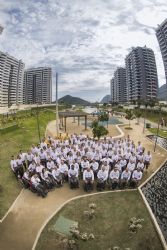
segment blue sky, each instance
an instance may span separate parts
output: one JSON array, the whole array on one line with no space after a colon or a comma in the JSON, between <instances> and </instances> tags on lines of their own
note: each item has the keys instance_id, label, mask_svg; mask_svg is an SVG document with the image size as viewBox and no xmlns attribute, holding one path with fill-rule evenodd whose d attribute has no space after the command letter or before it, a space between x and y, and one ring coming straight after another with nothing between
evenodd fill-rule
<instances>
[{"instance_id":1,"label":"blue sky","mask_svg":"<svg viewBox=\"0 0 167 250\"><path fill-rule=\"evenodd\" d=\"M59 97L68 94L81 97L93 101L100 101L104 95L109 94L109 83L117 66L124 66L124 60L129 51L132 46L147 46L153 49L155 53L158 71L159 81L159 85L165 84L164 70L160 50L155 34L155 29L167 16L167 0L67 0L0 0L0 24L4 25L4 30L0 38L0 50L8 53L25 62L26 68L42 66L49 66L59 73ZM53 99L55 99L55 81L53 76Z\"/></svg>"}]
</instances>

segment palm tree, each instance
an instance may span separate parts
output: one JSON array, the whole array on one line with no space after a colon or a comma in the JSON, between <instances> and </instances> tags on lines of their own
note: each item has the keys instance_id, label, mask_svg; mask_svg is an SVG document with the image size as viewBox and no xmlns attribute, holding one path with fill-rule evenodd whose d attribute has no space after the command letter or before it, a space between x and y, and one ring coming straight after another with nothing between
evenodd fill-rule
<instances>
[{"instance_id":1,"label":"palm tree","mask_svg":"<svg viewBox=\"0 0 167 250\"><path fill-rule=\"evenodd\" d=\"M128 121L129 119L129 129L130 127L130 120L134 119L135 115L134 117L134 114L132 110L126 110L126 116L125 117Z\"/></svg>"},{"instance_id":2,"label":"palm tree","mask_svg":"<svg viewBox=\"0 0 167 250\"><path fill-rule=\"evenodd\" d=\"M140 118L142 114L140 109L136 109L135 111L135 115L137 119L137 124L139 124L139 118Z\"/></svg>"}]
</instances>

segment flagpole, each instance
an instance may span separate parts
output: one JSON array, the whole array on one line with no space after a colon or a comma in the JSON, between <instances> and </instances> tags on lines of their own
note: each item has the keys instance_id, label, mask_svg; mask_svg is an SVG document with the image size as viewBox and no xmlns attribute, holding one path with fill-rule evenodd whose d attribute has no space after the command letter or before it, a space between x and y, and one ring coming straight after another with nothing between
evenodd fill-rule
<instances>
[{"instance_id":1,"label":"flagpole","mask_svg":"<svg viewBox=\"0 0 167 250\"><path fill-rule=\"evenodd\" d=\"M58 74L56 71L56 132L57 138L59 135L59 121L58 106Z\"/></svg>"}]
</instances>

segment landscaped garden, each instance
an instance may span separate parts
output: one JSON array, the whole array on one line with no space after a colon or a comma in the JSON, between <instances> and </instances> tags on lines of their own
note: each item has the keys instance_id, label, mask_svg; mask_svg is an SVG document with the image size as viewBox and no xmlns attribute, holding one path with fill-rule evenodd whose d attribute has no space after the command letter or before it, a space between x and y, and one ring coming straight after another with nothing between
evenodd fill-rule
<instances>
[{"instance_id":1,"label":"landscaped garden","mask_svg":"<svg viewBox=\"0 0 167 250\"><path fill-rule=\"evenodd\" d=\"M19 114L19 127L9 132L1 134L0 139L0 219L2 218L13 202L19 193L21 189L21 187L16 180L16 179L10 168L10 163L9 165L11 155L17 155L20 149L27 151L33 143L36 144L39 142L37 124L37 120L36 113L30 115L30 112L28 112L23 115ZM39 124L41 137L43 137L45 132L46 126L49 121L55 119L55 115L52 111L44 110L39 111ZM8 125L12 124L11 120ZM6 127L8 122L6 120Z\"/></svg>"},{"instance_id":2,"label":"landscaped garden","mask_svg":"<svg viewBox=\"0 0 167 250\"><path fill-rule=\"evenodd\" d=\"M158 135L162 137L167 138L167 130L165 129L166 130L162 129L159 129L158 134ZM157 128L150 128L148 129L152 134L157 135Z\"/></svg>"},{"instance_id":3,"label":"landscaped garden","mask_svg":"<svg viewBox=\"0 0 167 250\"><path fill-rule=\"evenodd\" d=\"M42 232L35 250L70 249L70 244L74 244L72 249L81 249L101 250L116 249L147 250L145 249L154 250L159 250L163 249L161 243L153 225L148 212L142 200L138 191L133 191L129 192L118 192L94 195L72 201L66 205L51 219ZM62 230L62 225L66 226L66 220L71 220L78 223L78 227L74 233L67 232L63 235ZM90 209L89 206L92 202L94 207L93 216L89 216ZM62 220L62 224L57 222ZM136 224L135 222L137 218L138 222Z\"/></svg>"}]
</instances>

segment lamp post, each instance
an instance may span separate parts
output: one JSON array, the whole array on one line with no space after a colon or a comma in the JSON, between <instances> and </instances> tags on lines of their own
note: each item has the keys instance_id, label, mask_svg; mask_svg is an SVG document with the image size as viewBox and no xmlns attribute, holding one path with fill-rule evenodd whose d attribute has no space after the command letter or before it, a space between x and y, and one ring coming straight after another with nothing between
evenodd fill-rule
<instances>
[{"instance_id":1,"label":"lamp post","mask_svg":"<svg viewBox=\"0 0 167 250\"><path fill-rule=\"evenodd\" d=\"M145 132L146 119L146 115L147 103L145 103L145 109L144 116L144 120L143 133Z\"/></svg>"},{"instance_id":2,"label":"lamp post","mask_svg":"<svg viewBox=\"0 0 167 250\"><path fill-rule=\"evenodd\" d=\"M159 133L160 122L161 110L161 106L159 106L159 117L157 130L155 142L154 147L154 151L155 153L157 142L157 141Z\"/></svg>"}]
</instances>

